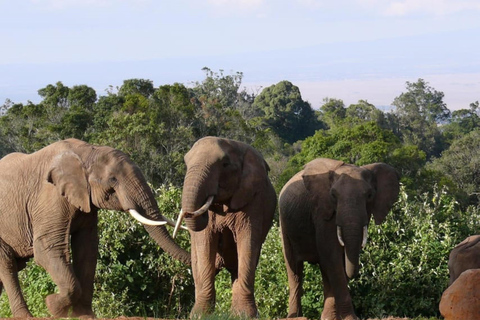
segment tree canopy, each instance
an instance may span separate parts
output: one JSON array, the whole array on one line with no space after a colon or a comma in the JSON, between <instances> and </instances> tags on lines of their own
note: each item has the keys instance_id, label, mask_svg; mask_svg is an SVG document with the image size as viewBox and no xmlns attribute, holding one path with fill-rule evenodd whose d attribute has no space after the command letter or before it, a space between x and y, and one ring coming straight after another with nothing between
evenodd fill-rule
<instances>
[{"instance_id":1,"label":"tree canopy","mask_svg":"<svg viewBox=\"0 0 480 320\"><path fill-rule=\"evenodd\" d=\"M207 135L227 137L251 144L263 154L270 168L270 177L277 191L308 162L318 157L328 157L359 165L375 162L386 162L398 170L402 178L400 199L383 225L369 227L369 243L363 253L364 271L351 285L356 310L364 318L385 314L438 316L438 299L447 282L446 256L452 246L479 228L480 109L478 101L452 113L443 101L444 93L431 87L422 79L406 83L406 90L393 100L393 111L384 112L364 99L348 106L339 98L325 98L322 105L315 109L301 97L299 88L286 80L265 88L257 94L242 87L243 74L239 71L229 74L204 68L205 80L188 84L174 83L157 86L149 79L126 79L119 88L109 87L105 95L99 95L88 85L65 86L61 81L38 90L41 102L14 103L8 99L0 108L0 157L12 152L33 152L57 140L74 137L96 144L110 145L129 154L155 189L162 212L178 212L185 166L182 158L195 141ZM94 307L100 316L152 314L163 317L186 318L193 302L194 288L189 269L162 253L141 227L126 216L118 217L118 213L103 212L99 215L101 235ZM261 297L259 307L264 317L285 317L287 286L276 220L264 246L257 272L255 295ZM54 291L54 286L42 270L30 264L21 281L29 284L26 292L36 303L34 314L44 316L43 297ZM307 265L305 269L305 316L317 318L323 296L318 288L319 271ZM221 271L216 282L219 310L228 312L230 277ZM5 298L0 298L0 315L8 314ZM188 247L187 236L180 236L182 245Z\"/></svg>"}]
</instances>

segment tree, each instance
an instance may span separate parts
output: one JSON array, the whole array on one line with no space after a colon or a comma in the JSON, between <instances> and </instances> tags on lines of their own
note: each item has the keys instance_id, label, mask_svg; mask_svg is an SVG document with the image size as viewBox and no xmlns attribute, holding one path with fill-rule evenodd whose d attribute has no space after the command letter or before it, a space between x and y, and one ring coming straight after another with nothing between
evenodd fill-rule
<instances>
[{"instance_id":1,"label":"tree","mask_svg":"<svg viewBox=\"0 0 480 320\"><path fill-rule=\"evenodd\" d=\"M53 107L56 106L62 108L68 108L68 97L70 89L66 86L64 86L62 82L58 81L55 85L50 84L43 88L38 90L38 94L43 98L42 102L44 105Z\"/></svg>"},{"instance_id":2,"label":"tree","mask_svg":"<svg viewBox=\"0 0 480 320\"><path fill-rule=\"evenodd\" d=\"M405 144L412 144L417 146L426 153L428 158L434 156L438 156L443 149L442 138L438 125L448 119L450 112L443 101L444 94L431 88L423 79L419 79L416 83L406 82L407 91L394 99L393 104L396 108L394 112L398 122L400 137Z\"/></svg>"},{"instance_id":3,"label":"tree","mask_svg":"<svg viewBox=\"0 0 480 320\"><path fill-rule=\"evenodd\" d=\"M124 80L123 84L120 88L118 92L118 96L125 96L133 94L138 94L143 96L147 98L153 94L155 90L153 84L152 80L142 79L127 79L129 80Z\"/></svg>"},{"instance_id":4,"label":"tree","mask_svg":"<svg viewBox=\"0 0 480 320\"><path fill-rule=\"evenodd\" d=\"M463 192L469 197L472 202L478 203L480 192L480 128L469 133L463 137L454 141L450 147L442 153L441 157L433 160L428 167L442 173L442 175L446 176Z\"/></svg>"},{"instance_id":5,"label":"tree","mask_svg":"<svg viewBox=\"0 0 480 320\"><path fill-rule=\"evenodd\" d=\"M456 140L461 138L470 132L480 127L480 109L479 102L477 101L470 104L470 109L462 109L453 111L449 120L449 123L442 127L442 132L448 145L452 143Z\"/></svg>"},{"instance_id":6,"label":"tree","mask_svg":"<svg viewBox=\"0 0 480 320\"><path fill-rule=\"evenodd\" d=\"M63 116L58 127L62 139L74 137L78 139L87 140L88 132L93 123L93 111L97 96L94 89L85 85L81 85L77 86L74 86L70 89L67 97L68 109Z\"/></svg>"},{"instance_id":7,"label":"tree","mask_svg":"<svg viewBox=\"0 0 480 320\"><path fill-rule=\"evenodd\" d=\"M302 99L299 88L288 81L282 81L265 89L254 99L254 105L263 112L263 120L266 126L270 128L279 136L288 143L292 144L298 140L302 140L306 138L322 127L321 123L315 118L315 113L310 104Z\"/></svg>"},{"instance_id":8,"label":"tree","mask_svg":"<svg viewBox=\"0 0 480 320\"><path fill-rule=\"evenodd\" d=\"M302 169L305 164L316 158L322 157L334 159L357 165L363 165L376 162L384 162L390 164L392 163L399 164L394 157L394 151L402 147L400 141L391 131L380 128L377 124L372 121L351 127L345 126L341 126L328 130L319 130L312 136L305 139L302 144L302 148L300 152L290 158L288 165L280 180L280 184L285 183L294 174ZM402 168L395 168L400 171Z\"/></svg>"},{"instance_id":9,"label":"tree","mask_svg":"<svg viewBox=\"0 0 480 320\"><path fill-rule=\"evenodd\" d=\"M354 124L359 124L365 122L373 121L383 128L387 127L384 113L373 105L364 100L359 100L357 104L352 104L346 109L345 114L346 118L350 122Z\"/></svg>"},{"instance_id":10,"label":"tree","mask_svg":"<svg viewBox=\"0 0 480 320\"><path fill-rule=\"evenodd\" d=\"M251 116L257 113L251 108L253 99L252 95L248 94L245 89L240 89L243 76L242 72L237 72L231 75L227 75L221 70L217 73L206 67L202 69L206 74L206 78L201 82L195 82L192 89L193 101L195 105L195 117L199 120L195 125L195 130L197 138L209 135L223 137L242 141L250 144L254 139L256 131L259 130L250 120L242 116L247 115Z\"/></svg>"},{"instance_id":11,"label":"tree","mask_svg":"<svg viewBox=\"0 0 480 320\"><path fill-rule=\"evenodd\" d=\"M346 111L344 103L341 99L326 98L323 100L324 104L320 108L321 113L320 118L323 122L327 124L328 128L332 128L342 123L346 116Z\"/></svg>"}]
</instances>

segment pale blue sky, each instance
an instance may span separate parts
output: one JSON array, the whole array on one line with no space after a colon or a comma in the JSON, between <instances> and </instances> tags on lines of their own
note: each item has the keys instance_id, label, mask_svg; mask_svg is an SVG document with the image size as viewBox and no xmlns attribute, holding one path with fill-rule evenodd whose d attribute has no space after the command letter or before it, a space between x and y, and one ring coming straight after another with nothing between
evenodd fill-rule
<instances>
[{"instance_id":1,"label":"pale blue sky","mask_svg":"<svg viewBox=\"0 0 480 320\"><path fill-rule=\"evenodd\" d=\"M449 109L468 108L470 103L480 99L480 0L195 0L0 0L0 105L8 98L15 102L40 101L37 90L61 80L67 86L85 84L94 88L99 96L104 94L109 85L120 86L124 80L132 78L151 79L155 86L177 82L187 84L204 79L202 68L206 66L215 71L222 69L227 73L239 71L244 73L243 85L255 92L283 80L289 80L300 88L303 98L318 108L325 97L342 99L348 105L364 98L378 107L388 106L405 88L405 82L423 78L434 88L445 93L444 99Z\"/></svg>"}]
</instances>

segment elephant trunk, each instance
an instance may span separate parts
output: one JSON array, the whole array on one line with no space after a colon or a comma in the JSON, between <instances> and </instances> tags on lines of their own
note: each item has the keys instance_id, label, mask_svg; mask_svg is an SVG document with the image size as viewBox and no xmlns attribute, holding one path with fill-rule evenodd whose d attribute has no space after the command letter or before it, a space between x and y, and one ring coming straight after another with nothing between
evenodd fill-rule
<instances>
[{"instance_id":1,"label":"elephant trunk","mask_svg":"<svg viewBox=\"0 0 480 320\"><path fill-rule=\"evenodd\" d=\"M205 229L209 221L208 214L208 208L217 192L217 179L210 174L210 170L208 166L193 166L187 170L184 182L182 200L182 211L185 215L185 222L189 230L196 232ZM198 214L192 215L193 212L203 211L203 214Z\"/></svg>"},{"instance_id":2,"label":"elephant trunk","mask_svg":"<svg viewBox=\"0 0 480 320\"><path fill-rule=\"evenodd\" d=\"M361 250L366 240L364 236L366 228L359 229L358 226L352 227L345 227L337 226L337 233L340 244L344 247L345 267L345 272L348 278L351 279L357 276L359 272L359 258Z\"/></svg>"},{"instance_id":3,"label":"elephant trunk","mask_svg":"<svg viewBox=\"0 0 480 320\"><path fill-rule=\"evenodd\" d=\"M160 213L157 203L152 191L148 185L142 183L137 179L132 179L130 183L126 184L128 187L127 194L137 195L128 199L132 203L126 204L127 207L131 207L142 216L148 219L158 221L162 221L167 220ZM160 247L166 252L174 258L186 264L191 265L191 257L189 252L179 246L173 239L164 225L154 226L144 224L145 229Z\"/></svg>"}]
</instances>

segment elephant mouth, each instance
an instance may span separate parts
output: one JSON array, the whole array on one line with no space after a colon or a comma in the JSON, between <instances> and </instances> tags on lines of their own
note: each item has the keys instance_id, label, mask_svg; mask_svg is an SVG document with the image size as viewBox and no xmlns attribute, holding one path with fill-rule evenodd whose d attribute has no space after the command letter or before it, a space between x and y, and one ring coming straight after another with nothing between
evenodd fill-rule
<instances>
[{"instance_id":1,"label":"elephant mouth","mask_svg":"<svg viewBox=\"0 0 480 320\"><path fill-rule=\"evenodd\" d=\"M366 245L368 238L368 226L364 226L363 228L363 232L361 248L363 249ZM337 226L337 237L338 241L342 247L345 247L345 244L343 240L342 230L341 226Z\"/></svg>"},{"instance_id":2,"label":"elephant mouth","mask_svg":"<svg viewBox=\"0 0 480 320\"><path fill-rule=\"evenodd\" d=\"M203 206L197 210L193 212L188 212L181 210L179 216L177 220L173 234L173 238L175 238L181 225L184 218L186 217L195 219L201 216L206 212L207 212L209 208L213 201L214 197L212 194L211 196L209 196L207 200Z\"/></svg>"}]
</instances>

